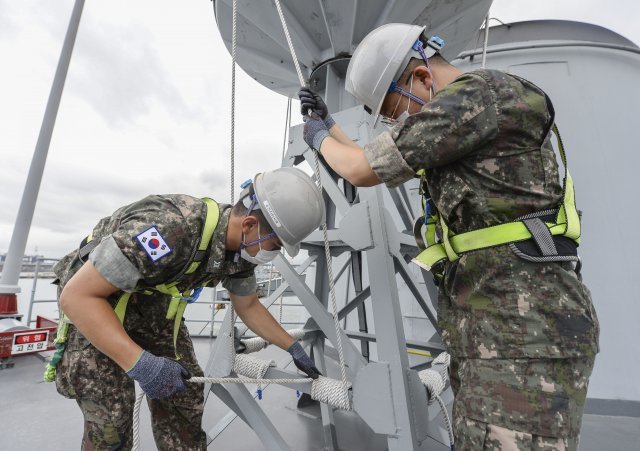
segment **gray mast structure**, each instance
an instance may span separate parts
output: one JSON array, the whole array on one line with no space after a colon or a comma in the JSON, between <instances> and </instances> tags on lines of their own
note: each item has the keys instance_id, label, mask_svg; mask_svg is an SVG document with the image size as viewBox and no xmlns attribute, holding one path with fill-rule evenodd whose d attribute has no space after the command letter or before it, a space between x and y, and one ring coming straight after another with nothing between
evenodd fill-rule
<instances>
[{"instance_id":1,"label":"gray mast structure","mask_svg":"<svg viewBox=\"0 0 640 451\"><path fill-rule=\"evenodd\" d=\"M321 163L320 172L324 193L342 338L348 378L353 385L353 410L375 433L386 435L389 450L441 449L448 440L437 404L428 405L425 388L416 371L429 366L429 361L411 365L407 348L430 351L435 356L443 349L435 328L436 315L434 307L437 291L429 274L409 266L410 257L417 253L412 231L413 221L419 214L419 207L410 197L410 191L418 188L415 180L394 190L382 186L356 189ZM371 127L367 114L344 89L345 73L351 53L368 32L383 24L397 22L426 25L430 34L439 34L445 41L444 57L453 58L476 36L492 0L477 1L353 0L281 1L295 50L304 73L313 89L322 94L334 118L351 138L364 145L382 131ZM270 2L237 0L237 60L239 65L262 85L293 98L300 87L275 5ZM304 328L315 331L305 337L304 343L311 348L319 369L326 375L335 369L337 339L332 316L328 310L329 286L322 234L318 229L301 245L308 253L308 259L296 268L280 255L274 262L285 282L263 302L268 306L275 302L285 288L291 288L312 316ZM268 450L290 449L244 385L212 385L210 389L257 433ZM302 140L302 124L290 128L288 146L282 165L315 168L313 151ZM229 312L219 334L216 349L205 370L205 375L220 376L219 368L228 367L229 342L225 341L230 325ZM214 5L217 24L227 47L232 48L232 0L215 0ZM322 404L321 409L326 449L339 449L332 408ZM412 334L424 339L407 337L403 309L420 313L424 327ZM271 368L265 378L294 377L293 373ZM303 274L310 265L315 265L315 277L308 285ZM224 419L208 432L211 440L226 426ZM449 389L444 395L445 403L453 400ZM292 386L308 393L309 387Z\"/></svg>"},{"instance_id":2,"label":"gray mast structure","mask_svg":"<svg viewBox=\"0 0 640 451\"><path fill-rule=\"evenodd\" d=\"M16 294L21 291L18 285L20 270L33 216L52 135L71 57L77 34L84 4L84 0L76 0L71 15L44 115L21 201L0 283L0 314L3 313L2 305L7 309L6 314L17 313L17 305ZM15 312L8 311L15 308Z\"/></svg>"}]
</instances>

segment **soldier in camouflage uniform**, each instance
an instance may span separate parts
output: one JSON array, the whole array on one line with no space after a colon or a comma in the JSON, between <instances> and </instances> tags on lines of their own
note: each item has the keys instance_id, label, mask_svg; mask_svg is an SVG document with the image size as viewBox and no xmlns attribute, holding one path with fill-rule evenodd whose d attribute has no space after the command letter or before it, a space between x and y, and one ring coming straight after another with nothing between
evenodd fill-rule
<instances>
[{"instance_id":1,"label":"soldier in camouflage uniform","mask_svg":"<svg viewBox=\"0 0 640 451\"><path fill-rule=\"evenodd\" d=\"M206 450L206 435L201 427L204 403L203 385L183 382L191 375L202 376L186 326L180 325L175 350L173 340L174 320L166 318L171 297L146 288L179 280L178 288L181 293L203 285L215 286L220 282L229 291L231 300L240 318L255 332L269 342L289 351L298 367L312 377L317 377L319 373L300 345L283 329L259 301L256 295L255 263L263 263L285 246L289 252L296 253L297 243L318 226L323 212L322 200L318 188L308 176L298 169L284 168L258 175L254 181L255 192L248 188L247 195L234 206L219 204L219 218L204 259L195 272L184 275L184 268L190 266L202 236L207 210L204 200L185 195L152 195L117 210L110 216L99 221L92 231L93 243L98 243L85 260L77 250L68 254L54 268L59 286L60 308L73 323L69 328L66 349L57 369L56 382L59 393L76 400L84 416L85 426L82 446L83 450L130 449L132 445L132 413L135 400L134 379L138 381L149 399L154 437L159 450ZM124 292L131 293L122 325L113 311L117 301ZM296 215L306 215L306 223L292 223L282 208L292 209ZM286 234L272 225L274 217L289 227L291 234ZM260 199L271 204L270 218L258 209ZM148 245L150 229L156 242Z\"/></svg>"},{"instance_id":2,"label":"soldier in camouflage uniform","mask_svg":"<svg viewBox=\"0 0 640 451\"><path fill-rule=\"evenodd\" d=\"M457 234L513 221L526 214L557 208L562 201L563 191L549 133L553 120L552 106L545 93L532 83L497 70L479 70L463 73L446 62L433 48L427 57L424 27L391 24L373 31L354 52L347 76L347 89L373 111L389 118L394 125L362 148L352 143L331 118L321 98L305 88L299 92L303 115L312 109L316 114L305 122L305 142L321 152L331 168L357 186L372 186L383 182L390 187L398 186L424 169L432 202L450 229ZM451 382L454 393L454 432L457 450L576 450L588 383L598 348L599 327L589 291L577 275L572 262L537 263L520 258L507 244L464 254L458 261L446 261L439 288L438 324L444 344L452 357ZM362 92L365 77L379 78L390 49L397 49L403 38L408 45L398 51L408 55L386 81L377 103L367 101L372 91ZM411 53L411 47L419 37L423 54Z\"/></svg>"}]
</instances>

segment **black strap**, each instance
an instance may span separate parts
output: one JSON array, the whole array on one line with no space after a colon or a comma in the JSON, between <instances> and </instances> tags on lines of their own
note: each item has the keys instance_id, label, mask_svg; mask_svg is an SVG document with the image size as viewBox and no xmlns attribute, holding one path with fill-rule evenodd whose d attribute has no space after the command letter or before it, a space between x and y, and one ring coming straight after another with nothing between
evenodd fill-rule
<instances>
[{"instance_id":1,"label":"black strap","mask_svg":"<svg viewBox=\"0 0 640 451\"><path fill-rule=\"evenodd\" d=\"M89 241L89 236L86 236L81 242L78 249L78 258L82 263L86 262L89 255L94 248L99 244L99 240L93 239Z\"/></svg>"}]
</instances>

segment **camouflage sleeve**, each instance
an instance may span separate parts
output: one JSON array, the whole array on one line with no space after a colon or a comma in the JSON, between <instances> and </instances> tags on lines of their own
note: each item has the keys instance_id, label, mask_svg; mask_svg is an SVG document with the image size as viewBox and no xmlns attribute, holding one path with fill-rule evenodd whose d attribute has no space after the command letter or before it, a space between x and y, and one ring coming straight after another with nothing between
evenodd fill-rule
<instances>
[{"instance_id":1,"label":"camouflage sleeve","mask_svg":"<svg viewBox=\"0 0 640 451\"><path fill-rule=\"evenodd\" d=\"M385 131L365 146L364 151L366 157L372 169L379 179L384 182L390 187L396 187L415 176L415 172L405 161L394 141L390 133Z\"/></svg>"},{"instance_id":2,"label":"camouflage sleeve","mask_svg":"<svg viewBox=\"0 0 640 451\"><path fill-rule=\"evenodd\" d=\"M135 288L142 276L138 270L127 258L120 249L111 235L102 239L101 243L90 253L89 259L100 274L112 285L126 292L132 292Z\"/></svg>"},{"instance_id":3,"label":"camouflage sleeve","mask_svg":"<svg viewBox=\"0 0 640 451\"><path fill-rule=\"evenodd\" d=\"M159 196L149 196L122 209L118 219L119 223L117 228L112 234L113 239L122 253L140 273L140 279L150 286L163 283L176 274L189 262L191 252L194 245L194 237L190 230L186 219L178 208L169 201Z\"/></svg>"},{"instance_id":4,"label":"camouflage sleeve","mask_svg":"<svg viewBox=\"0 0 640 451\"><path fill-rule=\"evenodd\" d=\"M365 154L377 176L390 186L396 186L406 180L418 170L447 165L468 155L481 145L495 136L498 129L496 106L490 86L482 77L474 74L464 74L441 90L431 103L426 104L420 112L412 115L403 122L398 124L389 132L383 133L365 146Z\"/></svg>"},{"instance_id":5,"label":"camouflage sleeve","mask_svg":"<svg viewBox=\"0 0 640 451\"><path fill-rule=\"evenodd\" d=\"M255 274L253 268L248 270L226 276L222 281L222 286L231 293L240 296L247 296L256 293L257 285Z\"/></svg>"}]
</instances>

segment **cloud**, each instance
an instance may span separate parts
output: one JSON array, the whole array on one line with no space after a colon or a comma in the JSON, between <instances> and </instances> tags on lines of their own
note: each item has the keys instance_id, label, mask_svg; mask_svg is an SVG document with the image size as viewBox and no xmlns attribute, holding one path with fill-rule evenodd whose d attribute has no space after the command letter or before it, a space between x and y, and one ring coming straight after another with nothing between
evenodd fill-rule
<instances>
[{"instance_id":1,"label":"cloud","mask_svg":"<svg viewBox=\"0 0 640 451\"><path fill-rule=\"evenodd\" d=\"M36 246L46 256L57 257L72 249L97 220L123 205L153 193L179 193L211 197L224 202L230 201L230 56L220 38L210 2L144 1L112 0L108 2L86 2L69 73L61 103L26 251L31 253ZM0 187L0 253L7 249L52 81L74 1L0 0L0 54L4 55L0 81L0 162L3 172ZM237 199L241 182L257 173L280 166L286 99L262 86L238 67L237 74L236 162L234 194ZM490 14L505 21L544 19L580 20L604 26L640 43L640 3L619 0L604 8L594 0L558 2L527 2L527 7L505 0L495 0ZM293 107L293 123L299 122L298 109Z\"/></svg>"}]
</instances>

